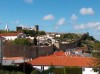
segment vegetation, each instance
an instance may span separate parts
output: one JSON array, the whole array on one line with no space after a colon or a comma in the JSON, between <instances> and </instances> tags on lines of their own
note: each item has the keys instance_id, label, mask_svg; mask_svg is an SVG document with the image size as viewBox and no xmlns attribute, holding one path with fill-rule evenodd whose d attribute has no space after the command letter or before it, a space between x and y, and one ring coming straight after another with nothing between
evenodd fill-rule
<instances>
[{"instance_id":1,"label":"vegetation","mask_svg":"<svg viewBox=\"0 0 100 74\"><path fill-rule=\"evenodd\" d=\"M55 39L60 42L63 41L74 41L80 38L77 34L71 33L67 33L69 34L61 34L61 37L56 37Z\"/></svg>"},{"instance_id":2,"label":"vegetation","mask_svg":"<svg viewBox=\"0 0 100 74\"><path fill-rule=\"evenodd\" d=\"M16 33L16 31L10 31L0 30L0 33Z\"/></svg>"},{"instance_id":3,"label":"vegetation","mask_svg":"<svg viewBox=\"0 0 100 74\"><path fill-rule=\"evenodd\" d=\"M57 68L52 67L47 70L40 72L36 70L35 70L30 74L50 74L48 73L53 74L82 74L82 68L76 67L69 67Z\"/></svg>"},{"instance_id":4,"label":"vegetation","mask_svg":"<svg viewBox=\"0 0 100 74\"><path fill-rule=\"evenodd\" d=\"M22 63L24 64L20 64L19 66L2 66L2 68L0 68L0 74L24 74L22 73L29 74L50 74L48 73L53 74L82 74L82 68L78 67L68 67L56 68L53 66L51 66L48 70L42 71L42 72L34 69L31 64L26 63ZM24 70L25 70L25 71L24 72Z\"/></svg>"},{"instance_id":5,"label":"vegetation","mask_svg":"<svg viewBox=\"0 0 100 74\"><path fill-rule=\"evenodd\" d=\"M0 74L23 74L22 72L16 71L18 72L14 71L8 71L0 70Z\"/></svg>"},{"instance_id":6,"label":"vegetation","mask_svg":"<svg viewBox=\"0 0 100 74\"><path fill-rule=\"evenodd\" d=\"M94 44L98 42L94 37L93 39L93 36L88 35L84 38L86 39L83 39L80 43L80 47L88 47L89 50L93 50L93 48Z\"/></svg>"},{"instance_id":7,"label":"vegetation","mask_svg":"<svg viewBox=\"0 0 100 74\"><path fill-rule=\"evenodd\" d=\"M0 74L31 74L31 73L34 69L31 64L27 63L23 63L18 66L14 65L15 66L9 65L11 66L1 66L0 64Z\"/></svg>"},{"instance_id":8,"label":"vegetation","mask_svg":"<svg viewBox=\"0 0 100 74\"><path fill-rule=\"evenodd\" d=\"M28 46L32 44L29 40L30 39L22 38L16 38L13 42L14 44L21 45L28 45Z\"/></svg>"},{"instance_id":9,"label":"vegetation","mask_svg":"<svg viewBox=\"0 0 100 74\"><path fill-rule=\"evenodd\" d=\"M23 33L27 35L28 36L35 37L39 35L45 35L45 32L44 31L40 31L28 30L23 30Z\"/></svg>"},{"instance_id":10,"label":"vegetation","mask_svg":"<svg viewBox=\"0 0 100 74\"><path fill-rule=\"evenodd\" d=\"M28 63L23 63L21 64L17 67L19 71L25 72L27 74L31 74L31 73L34 69L32 65Z\"/></svg>"},{"instance_id":11,"label":"vegetation","mask_svg":"<svg viewBox=\"0 0 100 74\"><path fill-rule=\"evenodd\" d=\"M95 69L94 70L99 72L99 74L100 74L100 42L96 43L95 43L93 47L94 51L93 49L93 56L96 58L92 61L94 61L94 65Z\"/></svg>"}]
</instances>

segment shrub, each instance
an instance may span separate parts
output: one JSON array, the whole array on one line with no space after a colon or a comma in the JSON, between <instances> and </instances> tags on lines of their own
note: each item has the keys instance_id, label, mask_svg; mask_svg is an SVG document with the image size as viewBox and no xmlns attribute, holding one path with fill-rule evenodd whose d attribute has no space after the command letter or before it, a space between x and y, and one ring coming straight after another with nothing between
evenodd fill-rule
<instances>
[{"instance_id":1,"label":"shrub","mask_svg":"<svg viewBox=\"0 0 100 74\"><path fill-rule=\"evenodd\" d=\"M28 39L24 38L18 38L14 40L14 44L21 45L31 45L31 43Z\"/></svg>"}]
</instances>

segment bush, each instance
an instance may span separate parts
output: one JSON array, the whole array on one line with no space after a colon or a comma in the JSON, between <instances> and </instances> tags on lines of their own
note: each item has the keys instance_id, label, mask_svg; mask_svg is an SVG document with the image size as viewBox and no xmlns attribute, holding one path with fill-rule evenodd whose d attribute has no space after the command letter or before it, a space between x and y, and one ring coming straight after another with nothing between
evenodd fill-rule
<instances>
[{"instance_id":1,"label":"bush","mask_svg":"<svg viewBox=\"0 0 100 74\"><path fill-rule=\"evenodd\" d=\"M66 67L60 68L56 68L52 66L47 70L41 72L41 73L38 71L34 70L31 74L50 74L48 73L57 74L82 74L82 68L78 67Z\"/></svg>"},{"instance_id":2,"label":"bush","mask_svg":"<svg viewBox=\"0 0 100 74\"><path fill-rule=\"evenodd\" d=\"M33 74L43 74L39 72L40 71L34 70L30 73ZM47 72L47 74L48 74L48 73Z\"/></svg>"},{"instance_id":3,"label":"bush","mask_svg":"<svg viewBox=\"0 0 100 74\"><path fill-rule=\"evenodd\" d=\"M21 74L25 73L26 74L31 74L31 73L34 69L31 64L27 63L23 63L18 66L1 66L0 69L0 74Z\"/></svg>"},{"instance_id":4,"label":"bush","mask_svg":"<svg viewBox=\"0 0 100 74\"><path fill-rule=\"evenodd\" d=\"M24 74L22 72L16 71L12 71L0 70L0 74Z\"/></svg>"},{"instance_id":5,"label":"bush","mask_svg":"<svg viewBox=\"0 0 100 74\"><path fill-rule=\"evenodd\" d=\"M14 44L21 45L31 45L31 43L28 39L24 38L19 38L18 40L18 38L14 40Z\"/></svg>"},{"instance_id":6,"label":"bush","mask_svg":"<svg viewBox=\"0 0 100 74\"><path fill-rule=\"evenodd\" d=\"M65 67L66 74L82 74L82 68L76 67Z\"/></svg>"},{"instance_id":7,"label":"bush","mask_svg":"<svg viewBox=\"0 0 100 74\"><path fill-rule=\"evenodd\" d=\"M31 64L27 63L23 63L18 66L19 71L20 71L24 72L24 70L26 74L32 74L30 73L34 70Z\"/></svg>"}]
</instances>

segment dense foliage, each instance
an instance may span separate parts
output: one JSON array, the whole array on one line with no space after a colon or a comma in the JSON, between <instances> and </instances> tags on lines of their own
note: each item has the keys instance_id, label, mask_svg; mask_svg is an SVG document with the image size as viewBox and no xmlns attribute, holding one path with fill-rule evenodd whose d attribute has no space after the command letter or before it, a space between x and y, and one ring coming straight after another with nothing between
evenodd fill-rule
<instances>
[{"instance_id":1,"label":"dense foliage","mask_svg":"<svg viewBox=\"0 0 100 74\"><path fill-rule=\"evenodd\" d=\"M16 38L13 42L14 44L21 45L31 45L31 41L30 43L29 39L23 38Z\"/></svg>"},{"instance_id":2,"label":"dense foliage","mask_svg":"<svg viewBox=\"0 0 100 74\"><path fill-rule=\"evenodd\" d=\"M0 74L31 74L31 73L34 69L31 64L27 63L23 63L18 66L14 65L2 66L0 64Z\"/></svg>"},{"instance_id":3,"label":"dense foliage","mask_svg":"<svg viewBox=\"0 0 100 74\"><path fill-rule=\"evenodd\" d=\"M60 42L63 41L74 41L80 38L77 34L71 33L67 33L69 34L61 34L61 36L59 37L55 37L56 40Z\"/></svg>"},{"instance_id":4,"label":"dense foliage","mask_svg":"<svg viewBox=\"0 0 100 74\"><path fill-rule=\"evenodd\" d=\"M98 40L96 40L93 36L87 35L80 43L80 47L88 47L89 50L93 50L93 48L94 44L98 42Z\"/></svg>"},{"instance_id":5,"label":"dense foliage","mask_svg":"<svg viewBox=\"0 0 100 74\"><path fill-rule=\"evenodd\" d=\"M16 71L8 71L0 70L0 74L24 74L22 72Z\"/></svg>"},{"instance_id":6,"label":"dense foliage","mask_svg":"<svg viewBox=\"0 0 100 74\"><path fill-rule=\"evenodd\" d=\"M93 49L93 55L96 59L100 60L100 41L99 43L95 43L93 47L94 51ZM97 62L97 61L96 60L96 62Z\"/></svg>"},{"instance_id":7,"label":"dense foliage","mask_svg":"<svg viewBox=\"0 0 100 74\"><path fill-rule=\"evenodd\" d=\"M0 33L16 33L16 31L10 31L0 30Z\"/></svg>"},{"instance_id":8,"label":"dense foliage","mask_svg":"<svg viewBox=\"0 0 100 74\"><path fill-rule=\"evenodd\" d=\"M40 72L36 70L35 70L30 74L50 74L48 73L53 74L82 74L82 68L76 67L69 67L57 68L52 67L52 68L49 69L44 71Z\"/></svg>"},{"instance_id":9,"label":"dense foliage","mask_svg":"<svg viewBox=\"0 0 100 74\"><path fill-rule=\"evenodd\" d=\"M27 35L28 36L34 37L40 35L45 35L45 32L44 31L40 31L28 30L23 30L23 33Z\"/></svg>"},{"instance_id":10,"label":"dense foliage","mask_svg":"<svg viewBox=\"0 0 100 74\"><path fill-rule=\"evenodd\" d=\"M100 42L98 42L94 44L93 49L94 49L92 53L94 54L92 55L96 58L92 61L94 61L94 65L95 69L93 69L99 72L99 74L100 74Z\"/></svg>"}]
</instances>

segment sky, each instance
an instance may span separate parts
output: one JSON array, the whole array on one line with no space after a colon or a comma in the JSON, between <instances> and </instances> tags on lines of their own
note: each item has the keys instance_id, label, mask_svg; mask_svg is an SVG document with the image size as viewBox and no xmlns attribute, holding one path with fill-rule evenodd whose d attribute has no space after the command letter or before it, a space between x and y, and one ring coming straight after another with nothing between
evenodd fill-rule
<instances>
[{"instance_id":1,"label":"sky","mask_svg":"<svg viewBox=\"0 0 100 74\"><path fill-rule=\"evenodd\" d=\"M100 40L100 8L100 0L0 0L0 29L4 30L7 23L9 29L12 30L16 30L16 26L30 27L31 28L35 26L33 25L39 25L39 29L48 32L57 32L74 33L85 33L89 32L89 34L95 38L95 39Z\"/></svg>"}]
</instances>

